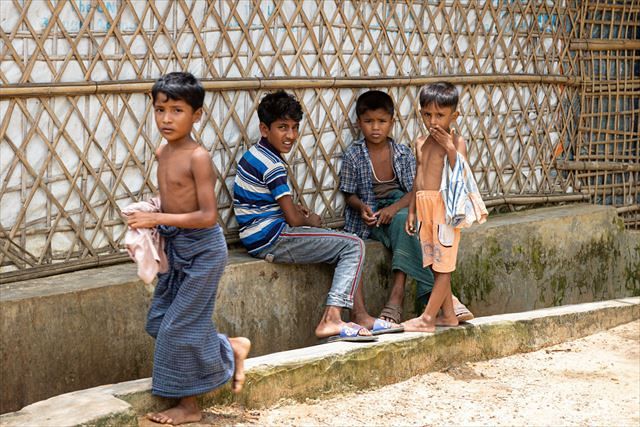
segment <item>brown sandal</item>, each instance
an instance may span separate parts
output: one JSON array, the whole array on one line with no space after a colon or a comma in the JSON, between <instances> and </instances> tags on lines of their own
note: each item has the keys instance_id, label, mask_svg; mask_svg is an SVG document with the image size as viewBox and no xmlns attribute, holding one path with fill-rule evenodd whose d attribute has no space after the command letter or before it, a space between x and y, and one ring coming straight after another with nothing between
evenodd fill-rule
<instances>
[{"instance_id":1,"label":"brown sandal","mask_svg":"<svg viewBox=\"0 0 640 427\"><path fill-rule=\"evenodd\" d=\"M474 316L470 310L455 297L453 297L454 312L459 322L465 322L474 319Z\"/></svg>"},{"instance_id":2,"label":"brown sandal","mask_svg":"<svg viewBox=\"0 0 640 427\"><path fill-rule=\"evenodd\" d=\"M402 319L403 309L400 305L393 304L387 303L381 312L379 318L386 319L396 324L400 324Z\"/></svg>"}]
</instances>

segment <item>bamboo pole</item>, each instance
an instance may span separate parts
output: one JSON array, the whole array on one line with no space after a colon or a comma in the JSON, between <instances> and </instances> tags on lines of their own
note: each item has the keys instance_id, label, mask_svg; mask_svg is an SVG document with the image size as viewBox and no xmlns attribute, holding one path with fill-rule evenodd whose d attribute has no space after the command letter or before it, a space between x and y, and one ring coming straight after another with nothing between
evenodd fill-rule
<instances>
[{"instance_id":1,"label":"bamboo pole","mask_svg":"<svg viewBox=\"0 0 640 427\"><path fill-rule=\"evenodd\" d=\"M640 205L636 204L636 205L627 206L617 207L616 210L618 214L625 213L629 212L640 211Z\"/></svg>"},{"instance_id":2,"label":"bamboo pole","mask_svg":"<svg viewBox=\"0 0 640 427\"><path fill-rule=\"evenodd\" d=\"M607 50L640 50L640 41L628 39L622 40L613 40L591 39L576 39L570 43L570 50L577 50L598 51Z\"/></svg>"},{"instance_id":3,"label":"bamboo pole","mask_svg":"<svg viewBox=\"0 0 640 427\"><path fill-rule=\"evenodd\" d=\"M640 171L640 163L625 163L606 161L576 161L558 160L556 163L556 168L560 170L585 171Z\"/></svg>"},{"instance_id":4,"label":"bamboo pole","mask_svg":"<svg viewBox=\"0 0 640 427\"><path fill-rule=\"evenodd\" d=\"M484 199L485 207L493 207L501 205L524 205L550 203L569 202L585 201L589 200L589 195L585 194L560 194L556 195L541 195L537 196L531 195L504 196Z\"/></svg>"},{"instance_id":5,"label":"bamboo pole","mask_svg":"<svg viewBox=\"0 0 640 427\"><path fill-rule=\"evenodd\" d=\"M443 80L443 76L389 77L339 78L319 78L315 77L305 78L284 78L208 79L202 79L204 90L215 91L299 89L338 88L360 88L411 86L419 86ZM120 94L149 92L154 83L153 79L143 81L119 81L108 83L88 82L84 83L28 84L5 85L0 87L0 99L23 97L31 98L38 97L69 96L87 95L120 93ZM519 84L535 83L546 84L556 84L570 86L579 86L583 83L576 77L557 75L516 74L507 74L501 75L485 74L468 75L450 75L445 78L453 84L502 84L506 83Z\"/></svg>"}]
</instances>

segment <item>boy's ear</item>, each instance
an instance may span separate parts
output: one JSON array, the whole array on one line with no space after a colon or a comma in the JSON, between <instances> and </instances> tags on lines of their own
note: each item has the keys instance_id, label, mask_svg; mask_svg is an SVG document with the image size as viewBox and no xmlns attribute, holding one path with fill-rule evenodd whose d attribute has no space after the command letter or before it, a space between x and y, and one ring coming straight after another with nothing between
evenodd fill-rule
<instances>
[{"instance_id":1,"label":"boy's ear","mask_svg":"<svg viewBox=\"0 0 640 427\"><path fill-rule=\"evenodd\" d=\"M457 111L454 111L452 116L452 120L456 120L459 116L460 115L459 111L455 110Z\"/></svg>"},{"instance_id":2,"label":"boy's ear","mask_svg":"<svg viewBox=\"0 0 640 427\"><path fill-rule=\"evenodd\" d=\"M194 116L193 122L196 123L200 121L202 117L203 113L203 108L201 107L194 112Z\"/></svg>"},{"instance_id":3,"label":"boy's ear","mask_svg":"<svg viewBox=\"0 0 640 427\"><path fill-rule=\"evenodd\" d=\"M266 123L261 122L259 124L259 129L262 137L266 138L268 135L270 127L265 124Z\"/></svg>"}]
</instances>

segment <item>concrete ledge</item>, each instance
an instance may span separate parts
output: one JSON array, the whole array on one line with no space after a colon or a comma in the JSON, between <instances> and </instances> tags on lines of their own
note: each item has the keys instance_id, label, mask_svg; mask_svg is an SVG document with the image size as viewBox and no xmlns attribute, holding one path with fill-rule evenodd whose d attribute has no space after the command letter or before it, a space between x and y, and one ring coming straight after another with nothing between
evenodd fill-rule
<instances>
[{"instance_id":1,"label":"concrete ledge","mask_svg":"<svg viewBox=\"0 0 640 427\"><path fill-rule=\"evenodd\" d=\"M640 296L640 232L624 229L623 223L611 207L578 204L565 206L535 209L493 216L483 225L463 230L456 270L452 278L452 285L476 315L482 316L502 313L527 311L546 307L606 300L631 296Z\"/></svg>"},{"instance_id":2,"label":"concrete ledge","mask_svg":"<svg viewBox=\"0 0 640 427\"><path fill-rule=\"evenodd\" d=\"M135 264L124 264L28 281L3 284L0 292L0 413L17 410L31 403L75 390L151 376L153 340L143 331L152 290L137 279ZM538 209L493 216L484 224L463 231L457 270L452 285L476 315L489 315L640 295L640 232L624 231L614 207L571 205ZM315 344L314 329L321 316L334 267L325 265L276 265L252 258L243 251L233 251L219 286L214 318L219 330L231 336L245 335L253 341L252 355L256 356ZM389 293L391 281L390 256L380 243L369 240L363 278L367 306L372 314L379 314ZM413 313L413 287L409 285L405 300L405 317Z\"/></svg>"},{"instance_id":3,"label":"concrete ledge","mask_svg":"<svg viewBox=\"0 0 640 427\"><path fill-rule=\"evenodd\" d=\"M201 403L205 405L230 403L235 400L250 408L271 405L284 398L298 400L403 381L413 376L460 363L477 361L531 351L581 337L638 319L640 315L640 297L551 308L521 313L498 315L475 319L465 326L456 328L441 328L434 334L410 333L381 336L380 342L365 344L335 343L294 350L253 358L247 361L247 380L244 392L237 396L231 394L228 386L204 396ZM169 400L156 398L150 395L150 378L69 393L27 406L20 411L0 416L0 426L16 426L137 425L137 416L149 411L167 408L173 403Z\"/></svg>"},{"instance_id":4,"label":"concrete ledge","mask_svg":"<svg viewBox=\"0 0 640 427\"><path fill-rule=\"evenodd\" d=\"M71 391L100 385L151 376L154 342L143 329L154 286L145 286L137 277L135 264L130 263L2 285L0 303L0 413L17 410L30 403ZM314 329L320 319L333 274L333 267L328 265L277 265L250 257L244 250L230 251L230 258L219 285L214 318L218 329L230 336L245 335L252 340L252 355L258 355L316 344ZM380 242L369 241L366 246L367 256L362 277L367 285L367 304L374 314L380 311L389 292L391 273L388 268L389 256Z\"/></svg>"}]
</instances>

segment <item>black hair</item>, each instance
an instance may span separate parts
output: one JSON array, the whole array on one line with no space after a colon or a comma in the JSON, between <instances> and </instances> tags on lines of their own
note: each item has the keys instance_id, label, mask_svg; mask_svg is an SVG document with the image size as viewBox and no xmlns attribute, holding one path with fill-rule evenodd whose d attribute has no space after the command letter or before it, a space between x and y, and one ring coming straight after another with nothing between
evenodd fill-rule
<instances>
[{"instance_id":1,"label":"black hair","mask_svg":"<svg viewBox=\"0 0 640 427\"><path fill-rule=\"evenodd\" d=\"M172 72L161 77L156 81L152 88L152 98L155 103L159 93L164 93L170 100L180 100L184 101L188 104L196 111L203 106L205 93L203 86L191 73L183 72Z\"/></svg>"},{"instance_id":2,"label":"black hair","mask_svg":"<svg viewBox=\"0 0 640 427\"><path fill-rule=\"evenodd\" d=\"M453 84L446 82L439 82L424 86L421 90L419 96L420 106L423 107L433 104L439 107L451 107L454 111L457 107L459 96L457 90Z\"/></svg>"},{"instance_id":3,"label":"black hair","mask_svg":"<svg viewBox=\"0 0 640 427\"><path fill-rule=\"evenodd\" d=\"M282 90L281 90L264 95L257 109L258 115L260 122L270 127L273 122L279 119L290 119L299 122L302 120L303 113L301 105L294 95L289 94Z\"/></svg>"},{"instance_id":4,"label":"black hair","mask_svg":"<svg viewBox=\"0 0 640 427\"><path fill-rule=\"evenodd\" d=\"M382 109L388 113L393 117L394 113L394 104L392 98L385 92L377 90L370 90L360 95L356 102L356 114L358 118L366 112L375 110Z\"/></svg>"}]
</instances>

